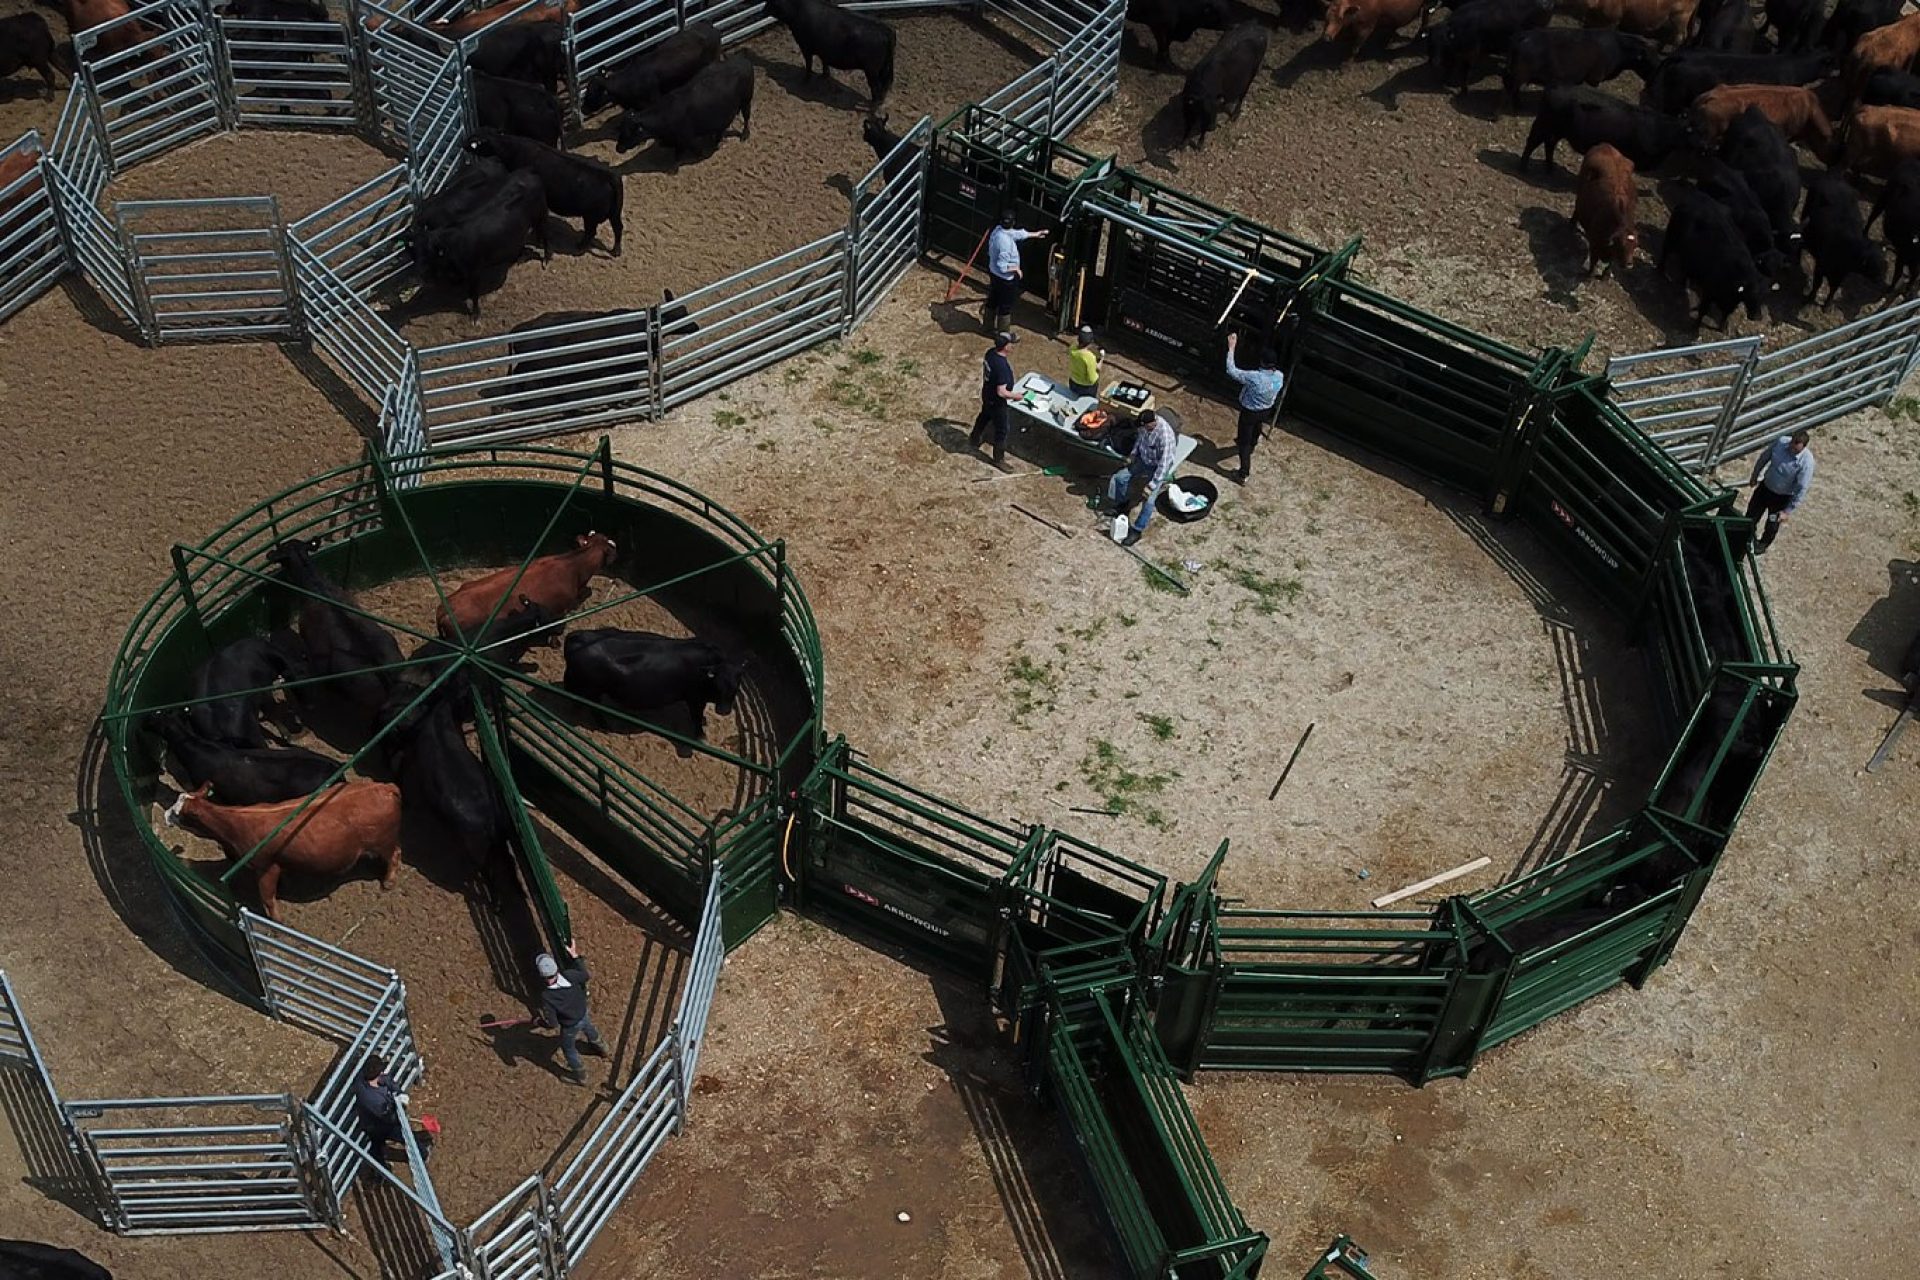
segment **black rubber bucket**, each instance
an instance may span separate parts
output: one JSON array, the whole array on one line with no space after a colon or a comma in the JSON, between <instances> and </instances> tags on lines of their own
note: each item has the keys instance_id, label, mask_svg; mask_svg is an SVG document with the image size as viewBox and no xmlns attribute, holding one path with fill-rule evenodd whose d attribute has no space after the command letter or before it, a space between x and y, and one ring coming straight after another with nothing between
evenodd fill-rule
<instances>
[{"instance_id":1,"label":"black rubber bucket","mask_svg":"<svg viewBox=\"0 0 1920 1280\"><path fill-rule=\"evenodd\" d=\"M1182 512L1172 504L1167 490L1164 486L1157 498L1157 509L1168 520L1182 524L1196 522L1210 515L1218 501L1219 489L1213 482L1203 477L1189 474L1174 477L1169 484L1177 484L1185 492L1206 498L1206 506L1192 512Z\"/></svg>"}]
</instances>

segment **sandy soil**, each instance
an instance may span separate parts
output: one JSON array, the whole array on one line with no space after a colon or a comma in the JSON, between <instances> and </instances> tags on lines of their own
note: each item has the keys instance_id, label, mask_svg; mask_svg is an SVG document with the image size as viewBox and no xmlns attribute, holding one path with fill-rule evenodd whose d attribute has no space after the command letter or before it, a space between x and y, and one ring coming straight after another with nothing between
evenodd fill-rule
<instances>
[{"instance_id":1,"label":"sandy soil","mask_svg":"<svg viewBox=\"0 0 1920 1280\"><path fill-rule=\"evenodd\" d=\"M991 814L1053 823L1180 876L1231 836L1224 890L1261 904L1338 907L1486 851L1501 873L1554 852L1638 798L1651 759L1636 652L1517 529L1480 526L1473 504L1308 432L1265 445L1253 482L1199 526L1157 526L1141 549L1195 582L1191 599L1170 596L1095 532L1076 459L1016 443L1015 479L998 480L964 448L981 341L931 304L945 282L916 271L852 344L818 352L615 438L622 455L686 479L788 546L819 617L828 657L828 721L887 768ZM1469 1079L1415 1090L1390 1080L1207 1077L1190 1094L1230 1187L1288 1275L1337 1229L1355 1232L1389 1275L1482 1277L1684 1274L1793 1278L1835 1265L1898 1275L1917 1205L1915 975L1900 959L1919 922L1904 895L1920 739L1872 778L1856 774L1892 718L1890 665L1920 619L1920 481L1908 402L1822 431L1818 491L1766 563L1776 612L1803 668L1804 702L1690 935L1645 992L1608 995L1490 1055ZM121 628L165 572L168 542L198 537L248 500L350 455L359 443L289 359L264 347L133 349L58 291L0 329L1 436L21 463L2 483L0 599L32 606L4 642L16 678L0 748L6 785L0 951L64 1087L74 1094L311 1086L328 1051L219 994L173 925L110 803L96 810L86 735ZM1066 1276L1112 1274L1063 1144L1026 1104L975 997L802 921L782 920L729 962L692 1119L597 1246L591 1274ZM1367 233L1362 275L1444 315L1533 346L1598 328L1614 350L1648 345L1673 326L1671 289L1571 283L1580 250L1560 223L1571 188L1525 186L1481 149L1516 150L1524 120L1482 121L1406 78L1397 113L1368 96L1402 64L1365 62L1266 85L1204 153L1174 156L1179 185L1328 243ZM593 1120L606 1097L569 1091L550 1074L551 1041L490 1045L471 1025L519 996L514 932L477 927L452 878L426 860L385 897L365 881L298 909L297 922L402 968L431 1064L424 1102L449 1122L441 1186L459 1212L479 1208ZM69 1243L138 1276L377 1275L364 1239L119 1240L49 1195L11 1144L0 1143L0 1215L10 1233ZM564 840L547 840L598 973L595 1004L626 1068L654 1037L677 980L677 937ZM1130 156L1175 81L1129 66L1120 99L1077 141ZM1147 373L1205 440L1228 441L1229 413ZM851 127L820 142L847 173L865 169ZM1265 795L1306 724L1317 729L1278 800ZM0 134L42 110L31 96L0 105ZM1029 340L1019 363L1058 369L1064 352ZM1070 539L1009 509L1013 500L1072 529ZM75 530L76 503L114 514ZM1275 64L1306 42L1282 35Z\"/></svg>"}]
</instances>

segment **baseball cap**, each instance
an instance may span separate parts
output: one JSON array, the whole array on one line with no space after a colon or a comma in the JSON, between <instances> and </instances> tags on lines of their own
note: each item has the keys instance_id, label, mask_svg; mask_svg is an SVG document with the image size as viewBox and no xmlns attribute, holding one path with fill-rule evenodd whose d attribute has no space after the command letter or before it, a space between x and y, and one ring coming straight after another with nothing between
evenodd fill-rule
<instances>
[{"instance_id":1,"label":"baseball cap","mask_svg":"<svg viewBox=\"0 0 1920 1280\"><path fill-rule=\"evenodd\" d=\"M1018 335L1012 331L1002 330L995 335L995 346L1003 346L1012 344L1018 341Z\"/></svg>"},{"instance_id":2,"label":"baseball cap","mask_svg":"<svg viewBox=\"0 0 1920 1280\"><path fill-rule=\"evenodd\" d=\"M535 957L534 966L538 975L544 979L557 976L559 972L559 967L552 955L542 952Z\"/></svg>"},{"instance_id":3,"label":"baseball cap","mask_svg":"<svg viewBox=\"0 0 1920 1280\"><path fill-rule=\"evenodd\" d=\"M999 221L999 225L1005 228L1013 228L1017 220L1012 210L1005 210L1001 215Z\"/></svg>"}]
</instances>

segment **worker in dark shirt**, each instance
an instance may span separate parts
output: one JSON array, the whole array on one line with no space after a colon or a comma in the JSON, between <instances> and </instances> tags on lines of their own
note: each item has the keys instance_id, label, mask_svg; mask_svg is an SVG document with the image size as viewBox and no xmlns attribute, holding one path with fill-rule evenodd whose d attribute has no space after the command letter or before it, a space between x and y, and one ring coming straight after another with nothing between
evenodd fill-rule
<instances>
[{"instance_id":1,"label":"worker in dark shirt","mask_svg":"<svg viewBox=\"0 0 1920 1280\"><path fill-rule=\"evenodd\" d=\"M1009 402L1015 398L1013 370L1010 359L1010 350L1017 337L1012 331L1003 330L996 334L994 345L984 356L982 370L982 404L969 438L971 447L979 448L990 428L993 434L993 461L996 466L1003 466L1006 441L1010 428Z\"/></svg>"},{"instance_id":2,"label":"worker in dark shirt","mask_svg":"<svg viewBox=\"0 0 1920 1280\"><path fill-rule=\"evenodd\" d=\"M558 1028L561 1047L572 1084L586 1084L586 1072L575 1041L584 1039L588 1050L603 1057L606 1052L601 1036L588 1015L587 985L589 974L575 944L569 943L566 948L570 961L563 969L550 954L542 953L535 957L535 969L545 986L541 994L539 1021L541 1025Z\"/></svg>"},{"instance_id":3,"label":"worker in dark shirt","mask_svg":"<svg viewBox=\"0 0 1920 1280\"><path fill-rule=\"evenodd\" d=\"M366 1058L354 1089L356 1115L371 1154L384 1163L390 1162L389 1144L405 1145L405 1107L409 1100L408 1095L398 1089L381 1057L374 1055ZM430 1153L433 1140L439 1130L438 1123L428 1116L415 1136L423 1157Z\"/></svg>"}]
</instances>

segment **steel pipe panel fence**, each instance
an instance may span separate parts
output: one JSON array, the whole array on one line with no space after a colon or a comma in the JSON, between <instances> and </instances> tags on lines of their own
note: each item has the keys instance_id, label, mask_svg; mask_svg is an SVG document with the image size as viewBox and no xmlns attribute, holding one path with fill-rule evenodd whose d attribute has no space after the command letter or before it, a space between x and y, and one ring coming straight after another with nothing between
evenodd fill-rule
<instances>
[{"instance_id":1,"label":"steel pipe panel fence","mask_svg":"<svg viewBox=\"0 0 1920 1280\"><path fill-rule=\"evenodd\" d=\"M681 28L679 0L592 0L570 15L567 25L572 69L577 83L583 86L588 79L626 59L635 56Z\"/></svg>"},{"instance_id":2,"label":"steel pipe panel fence","mask_svg":"<svg viewBox=\"0 0 1920 1280\"><path fill-rule=\"evenodd\" d=\"M346 283L295 236L289 236L289 251L301 302L301 315L305 336L314 347L332 357L370 403L385 407L389 393L398 388L404 394L404 378L415 357L413 351L360 292Z\"/></svg>"},{"instance_id":3,"label":"steel pipe panel fence","mask_svg":"<svg viewBox=\"0 0 1920 1280\"><path fill-rule=\"evenodd\" d=\"M209 1097L73 1100L64 1105L101 1174L111 1225L123 1235L310 1228L324 1224L295 1122L295 1104L287 1094Z\"/></svg>"},{"instance_id":4,"label":"steel pipe panel fence","mask_svg":"<svg viewBox=\"0 0 1920 1280\"><path fill-rule=\"evenodd\" d=\"M676 1053L679 1057L678 1076L683 1092L680 1105L683 1116L687 1108L686 1091L695 1075L727 949L721 912L724 895L724 867L716 865L709 880L696 931L685 984L674 1023Z\"/></svg>"},{"instance_id":5,"label":"steel pipe panel fence","mask_svg":"<svg viewBox=\"0 0 1920 1280\"><path fill-rule=\"evenodd\" d=\"M1052 137L1066 138L1116 91L1126 8L1125 0L1113 0L1107 5L1087 11L1085 26L1062 43L1053 58L1056 80L1048 131Z\"/></svg>"},{"instance_id":6,"label":"steel pipe panel fence","mask_svg":"<svg viewBox=\"0 0 1920 1280\"><path fill-rule=\"evenodd\" d=\"M448 59L460 60L459 44L407 17L366 5L357 11L356 19L369 94L365 123L379 139L404 149L411 145L406 126L425 102L446 92L442 74Z\"/></svg>"},{"instance_id":7,"label":"steel pipe panel fence","mask_svg":"<svg viewBox=\"0 0 1920 1280\"><path fill-rule=\"evenodd\" d=\"M282 338L298 333L297 305L291 264L276 200L265 196L120 202L116 207L120 235L129 259L142 334L151 343L236 338Z\"/></svg>"},{"instance_id":8,"label":"steel pipe panel fence","mask_svg":"<svg viewBox=\"0 0 1920 1280\"><path fill-rule=\"evenodd\" d=\"M609 1111L553 1184L561 1229L570 1259L582 1256L657 1151L680 1128L686 1086L678 1074L679 1057L673 1035L663 1039L621 1093Z\"/></svg>"},{"instance_id":9,"label":"steel pipe panel fence","mask_svg":"<svg viewBox=\"0 0 1920 1280\"><path fill-rule=\"evenodd\" d=\"M400 487L412 487L418 483L418 474L425 461L421 455L429 445L420 393L416 351L410 347L406 350L400 379L388 387L382 404L378 430L380 439L390 461L389 465Z\"/></svg>"},{"instance_id":10,"label":"steel pipe panel fence","mask_svg":"<svg viewBox=\"0 0 1920 1280\"><path fill-rule=\"evenodd\" d=\"M358 297L370 297L376 289L412 266L406 245L416 202L409 168L403 164L386 171L289 226L290 238L336 278L338 285Z\"/></svg>"},{"instance_id":11,"label":"steel pipe panel fence","mask_svg":"<svg viewBox=\"0 0 1920 1280\"><path fill-rule=\"evenodd\" d=\"M473 109L469 79L461 48L456 48L437 70L414 111L404 121L402 131L418 200L437 193L460 166L465 157L465 146L473 126Z\"/></svg>"},{"instance_id":12,"label":"steel pipe panel fence","mask_svg":"<svg viewBox=\"0 0 1920 1280\"><path fill-rule=\"evenodd\" d=\"M823 341L839 336L844 327L847 272L846 233L836 232L721 281L692 291L678 300L695 331L665 333L660 342L659 405L663 411Z\"/></svg>"},{"instance_id":13,"label":"steel pipe panel fence","mask_svg":"<svg viewBox=\"0 0 1920 1280\"><path fill-rule=\"evenodd\" d=\"M75 34L74 41L82 88L104 137L114 172L227 126L226 87L221 80L221 60L210 33L218 29L203 6L178 0L156 0L120 17Z\"/></svg>"},{"instance_id":14,"label":"steel pipe panel fence","mask_svg":"<svg viewBox=\"0 0 1920 1280\"><path fill-rule=\"evenodd\" d=\"M336 1226L342 1222L346 1198L368 1159L355 1114L354 1087L367 1060L374 1055L382 1058L397 1089L407 1091L423 1076L424 1069L407 1012L404 983L393 976L374 1003L369 1018L344 1045L333 1066L303 1106L303 1112L323 1117L327 1123L308 1126L313 1163L326 1196L325 1217Z\"/></svg>"},{"instance_id":15,"label":"steel pipe panel fence","mask_svg":"<svg viewBox=\"0 0 1920 1280\"><path fill-rule=\"evenodd\" d=\"M53 201L46 182L44 150L38 132L30 130L0 152L0 173L24 161L27 167L11 179L0 183L0 323L4 321L50 288L70 265Z\"/></svg>"},{"instance_id":16,"label":"steel pipe panel fence","mask_svg":"<svg viewBox=\"0 0 1920 1280\"><path fill-rule=\"evenodd\" d=\"M464 1230L465 1268L454 1272L461 1280L561 1280L568 1273L560 1230L559 1208L551 1191L539 1175L530 1175Z\"/></svg>"},{"instance_id":17,"label":"steel pipe panel fence","mask_svg":"<svg viewBox=\"0 0 1920 1280\"><path fill-rule=\"evenodd\" d=\"M850 286L846 325L850 329L862 322L909 269L920 254L926 173L932 129L931 117L923 116L890 152L853 186L851 198L853 208L849 228L855 267Z\"/></svg>"},{"instance_id":18,"label":"steel pipe panel fence","mask_svg":"<svg viewBox=\"0 0 1920 1280\"><path fill-rule=\"evenodd\" d=\"M762 0L682 0L682 25L700 20L711 21L720 32L724 44L733 44L747 39L773 25L773 19L767 15Z\"/></svg>"},{"instance_id":19,"label":"steel pipe panel fence","mask_svg":"<svg viewBox=\"0 0 1920 1280\"><path fill-rule=\"evenodd\" d=\"M130 322L135 322L137 313L127 257L114 221L101 210L101 198L111 178L111 165L98 119L83 91L69 93L57 126L51 152L43 157L40 167L72 261L114 310Z\"/></svg>"},{"instance_id":20,"label":"steel pipe panel fence","mask_svg":"<svg viewBox=\"0 0 1920 1280\"><path fill-rule=\"evenodd\" d=\"M504 335L419 349L426 436L434 443L500 443L605 423L653 416L654 352L660 344L658 309L615 311L553 324L533 322Z\"/></svg>"},{"instance_id":21,"label":"steel pipe panel fence","mask_svg":"<svg viewBox=\"0 0 1920 1280\"><path fill-rule=\"evenodd\" d=\"M1740 402L1764 340L1753 336L1608 358L1606 375L1614 403L1622 413L1678 462L1696 472L1711 469L1705 460L1715 456Z\"/></svg>"},{"instance_id":22,"label":"steel pipe panel fence","mask_svg":"<svg viewBox=\"0 0 1920 1280\"><path fill-rule=\"evenodd\" d=\"M259 975L265 1003L276 1018L336 1041L350 1044L385 1005L397 976L394 971L244 908L237 915Z\"/></svg>"},{"instance_id":23,"label":"steel pipe panel fence","mask_svg":"<svg viewBox=\"0 0 1920 1280\"><path fill-rule=\"evenodd\" d=\"M979 139L991 145L1006 147L1019 141L1019 128L1050 136L1057 64L1050 57L1022 73L982 100L980 107L991 115L983 124Z\"/></svg>"},{"instance_id":24,"label":"steel pipe panel fence","mask_svg":"<svg viewBox=\"0 0 1920 1280\"><path fill-rule=\"evenodd\" d=\"M217 17L229 76L235 122L240 126L357 129L362 115L356 91L356 68L348 29L341 21L267 20L222 13Z\"/></svg>"}]
</instances>

